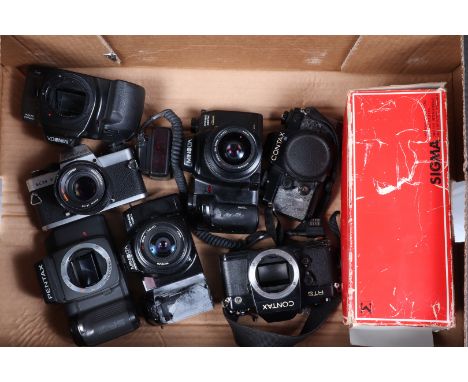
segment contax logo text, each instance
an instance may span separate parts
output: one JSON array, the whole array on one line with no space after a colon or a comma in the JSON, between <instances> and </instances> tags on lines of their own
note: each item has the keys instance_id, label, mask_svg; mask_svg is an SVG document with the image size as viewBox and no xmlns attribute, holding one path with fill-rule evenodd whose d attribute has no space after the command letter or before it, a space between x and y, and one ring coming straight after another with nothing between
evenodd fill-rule
<instances>
[{"instance_id":1,"label":"contax logo text","mask_svg":"<svg viewBox=\"0 0 468 382\"><path fill-rule=\"evenodd\" d=\"M294 301L290 300L291 301L286 301L273 303L269 304L263 304L262 310L270 310L284 308L294 307L295 304Z\"/></svg>"},{"instance_id":2,"label":"contax logo text","mask_svg":"<svg viewBox=\"0 0 468 382\"><path fill-rule=\"evenodd\" d=\"M283 132L281 132L278 137L276 141L274 149L273 149L271 157L270 156L271 161L276 161L278 157L280 149L285 137L285 133Z\"/></svg>"}]
</instances>

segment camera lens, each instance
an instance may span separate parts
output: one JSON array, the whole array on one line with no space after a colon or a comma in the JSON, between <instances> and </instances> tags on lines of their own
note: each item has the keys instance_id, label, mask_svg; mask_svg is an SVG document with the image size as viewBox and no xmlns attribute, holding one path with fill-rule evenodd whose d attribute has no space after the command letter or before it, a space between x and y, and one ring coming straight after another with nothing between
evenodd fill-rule
<instances>
[{"instance_id":1,"label":"camera lens","mask_svg":"<svg viewBox=\"0 0 468 382\"><path fill-rule=\"evenodd\" d=\"M160 257L166 257L176 252L176 242L172 235L166 235L162 233L158 233L153 236L149 241L149 249L152 255Z\"/></svg>"},{"instance_id":2,"label":"camera lens","mask_svg":"<svg viewBox=\"0 0 468 382\"><path fill-rule=\"evenodd\" d=\"M71 212L78 214L91 214L98 213L106 207L110 200L109 182L105 173L100 167L93 163L77 161L63 168L58 175L56 183L56 196L62 207Z\"/></svg>"},{"instance_id":3,"label":"camera lens","mask_svg":"<svg viewBox=\"0 0 468 382\"><path fill-rule=\"evenodd\" d=\"M188 260L191 252L191 245L190 234L176 222L168 221L152 221L143 226L142 229L137 231L137 235L134 242L136 255L139 262L146 273L153 274L170 274L181 271L190 265Z\"/></svg>"},{"instance_id":4,"label":"camera lens","mask_svg":"<svg viewBox=\"0 0 468 382\"><path fill-rule=\"evenodd\" d=\"M249 159L252 149L252 145L250 141L246 135L241 132L232 132L223 136L218 145L218 151L220 154L222 159L229 164L234 166L237 165L241 165Z\"/></svg>"},{"instance_id":5,"label":"camera lens","mask_svg":"<svg viewBox=\"0 0 468 382\"><path fill-rule=\"evenodd\" d=\"M95 196L97 189L97 185L93 178L86 176L82 176L74 181L71 187L76 198L83 201L89 200Z\"/></svg>"}]
</instances>

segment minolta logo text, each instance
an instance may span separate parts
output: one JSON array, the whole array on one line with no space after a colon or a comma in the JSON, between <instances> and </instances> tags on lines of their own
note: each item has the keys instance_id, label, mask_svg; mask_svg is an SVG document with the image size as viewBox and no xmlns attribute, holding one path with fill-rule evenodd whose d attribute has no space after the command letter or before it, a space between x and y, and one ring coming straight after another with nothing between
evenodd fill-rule
<instances>
[{"instance_id":1,"label":"minolta logo text","mask_svg":"<svg viewBox=\"0 0 468 382\"><path fill-rule=\"evenodd\" d=\"M282 144L286 135L284 132L280 132L280 133L276 141L270 158L273 162L277 160L280 150Z\"/></svg>"},{"instance_id":2,"label":"minolta logo text","mask_svg":"<svg viewBox=\"0 0 468 382\"><path fill-rule=\"evenodd\" d=\"M124 249L125 259L128 266L129 270L134 271L138 271L138 269L135 262L130 246L131 245L126 245Z\"/></svg>"},{"instance_id":3,"label":"minolta logo text","mask_svg":"<svg viewBox=\"0 0 468 382\"><path fill-rule=\"evenodd\" d=\"M262 309L265 310L272 310L277 309L294 307L295 304L294 301L290 300L291 301L286 301L273 303L269 304L263 304Z\"/></svg>"},{"instance_id":4,"label":"minolta logo text","mask_svg":"<svg viewBox=\"0 0 468 382\"><path fill-rule=\"evenodd\" d=\"M131 214L133 213L129 213L126 215L127 223L129 228L133 227L134 223L135 224L133 215Z\"/></svg>"},{"instance_id":5,"label":"minolta logo text","mask_svg":"<svg viewBox=\"0 0 468 382\"><path fill-rule=\"evenodd\" d=\"M39 277L42 284L43 293L47 300L50 301L54 301L55 299L52 293L51 287L46 274L45 269L43 264L39 264L38 267Z\"/></svg>"},{"instance_id":6,"label":"minolta logo text","mask_svg":"<svg viewBox=\"0 0 468 382\"><path fill-rule=\"evenodd\" d=\"M62 137L47 136L47 139L51 142L59 143L64 144L69 144L70 140L69 139L61 138Z\"/></svg>"},{"instance_id":7,"label":"minolta logo text","mask_svg":"<svg viewBox=\"0 0 468 382\"><path fill-rule=\"evenodd\" d=\"M193 143L193 139L189 138L186 143L186 147L184 159L184 165L190 167L192 166L192 159Z\"/></svg>"}]
</instances>

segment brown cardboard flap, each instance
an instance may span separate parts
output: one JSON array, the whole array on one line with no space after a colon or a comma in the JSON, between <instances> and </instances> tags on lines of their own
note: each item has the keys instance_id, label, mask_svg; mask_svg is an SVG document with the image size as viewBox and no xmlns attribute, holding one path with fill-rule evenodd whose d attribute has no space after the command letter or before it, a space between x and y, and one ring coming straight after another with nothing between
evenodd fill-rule
<instances>
[{"instance_id":1,"label":"brown cardboard flap","mask_svg":"<svg viewBox=\"0 0 468 382\"><path fill-rule=\"evenodd\" d=\"M360 36L344 61L341 70L345 72L362 73L435 73L450 72L460 65L460 36Z\"/></svg>"},{"instance_id":2,"label":"brown cardboard flap","mask_svg":"<svg viewBox=\"0 0 468 382\"><path fill-rule=\"evenodd\" d=\"M3 55L2 65L18 66L32 64L42 64L62 67L67 66L81 66L85 67L98 66L113 66L118 65L118 57L113 61L105 56L112 53L112 49L102 36L3 36L8 45L2 47Z\"/></svg>"},{"instance_id":3,"label":"brown cardboard flap","mask_svg":"<svg viewBox=\"0 0 468 382\"><path fill-rule=\"evenodd\" d=\"M281 70L285 69L314 70L339 70L341 64L356 40L356 36L105 36L107 40L121 58L124 66L161 66L181 68L196 67L223 69L274 69Z\"/></svg>"}]
</instances>

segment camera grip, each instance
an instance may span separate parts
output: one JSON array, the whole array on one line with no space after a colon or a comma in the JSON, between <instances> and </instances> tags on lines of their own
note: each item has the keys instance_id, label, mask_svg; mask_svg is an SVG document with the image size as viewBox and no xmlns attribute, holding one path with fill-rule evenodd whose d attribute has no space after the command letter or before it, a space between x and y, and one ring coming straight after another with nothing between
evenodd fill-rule
<instances>
[{"instance_id":1,"label":"camera grip","mask_svg":"<svg viewBox=\"0 0 468 382\"><path fill-rule=\"evenodd\" d=\"M231 233L249 234L255 232L257 228L259 219L259 214L257 206L251 205L245 205L212 203L209 209L209 215L203 212L203 217L208 226L219 231L222 226L222 232Z\"/></svg>"},{"instance_id":2,"label":"camera grip","mask_svg":"<svg viewBox=\"0 0 468 382\"><path fill-rule=\"evenodd\" d=\"M94 346L121 336L136 330L140 324L138 317L137 317L131 302L127 299L123 299L97 308L75 318L70 324L70 329L75 343L80 346Z\"/></svg>"}]
</instances>

